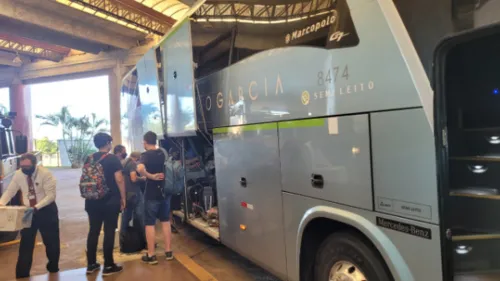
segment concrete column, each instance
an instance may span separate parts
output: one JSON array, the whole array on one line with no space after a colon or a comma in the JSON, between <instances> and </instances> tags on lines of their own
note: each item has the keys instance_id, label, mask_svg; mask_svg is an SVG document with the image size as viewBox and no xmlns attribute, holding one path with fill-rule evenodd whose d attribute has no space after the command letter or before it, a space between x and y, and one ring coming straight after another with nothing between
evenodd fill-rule
<instances>
[{"instance_id":1,"label":"concrete column","mask_svg":"<svg viewBox=\"0 0 500 281\"><path fill-rule=\"evenodd\" d=\"M109 91L110 113L110 119L111 135L113 139L113 145L120 144L122 143L121 132L121 113L120 104L121 88L122 68L120 64L114 68L110 72L108 77L109 81Z\"/></svg>"},{"instance_id":2,"label":"concrete column","mask_svg":"<svg viewBox=\"0 0 500 281\"><path fill-rule=\"evenodd\" d=\"M32 114L31 100L31 96L30 87L27 85L23 85L21 81L15 78L10 87L10 111L18 113L13 123L12 128L26 136L28 140L28 151L33 151L33 143L32 124L31 120ZM16 135L20 133L14 133Z\"/></svg>"}]
</instances>

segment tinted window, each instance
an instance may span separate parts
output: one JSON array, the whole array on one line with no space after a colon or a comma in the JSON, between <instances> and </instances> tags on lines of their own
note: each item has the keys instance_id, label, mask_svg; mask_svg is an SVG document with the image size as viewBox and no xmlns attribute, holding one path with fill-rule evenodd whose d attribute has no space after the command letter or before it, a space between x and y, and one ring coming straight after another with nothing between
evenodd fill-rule
<instances>
[{"instance_id":1,"label":"tinted window","mask_svg":"<svg viewBox=\"0 0 500 281\"><path fill-rule=\"evenodd\" d=\"M257 5L233 4L231 9L221 15L216 14L203 6L193 15L192 30L194 59L197 65L196 77L203 77L234 63L242 60L262 51L289 46L308 46L331 49L355 46L360 42L351 17L349 9L345 0L336 1L304 1L298 4L276 5Z\"/></svg>"}]
</instances>

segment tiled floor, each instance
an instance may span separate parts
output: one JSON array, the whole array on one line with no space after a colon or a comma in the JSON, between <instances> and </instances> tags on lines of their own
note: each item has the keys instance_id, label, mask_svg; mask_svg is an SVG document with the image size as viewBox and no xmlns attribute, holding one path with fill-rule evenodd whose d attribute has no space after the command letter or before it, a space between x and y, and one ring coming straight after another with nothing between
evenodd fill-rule
<instances>
[{"instance_id":1,"label":"tiled floor","mask_svg":"<svg viewBox=\"0 0 500 281\"><path fill-rule=\"evenodd\" d=\"M88 227L87 216L84 210L84 205L78 190L79 170L58 169L53 171L58 181L58 190L57 201L61 225L61 241L62 245L60 267L63 272L58 275L51 276L45 275L46 260L44 247L40 239L35 251L34 261L32 269L32 276L42 275L31 280L40 281L44 280L78 281L80 277L84 280L94 281L101 280L99 276L87 278L81 268L85 267L85 246ZM269 281L277 280L240 256L198 231L185 225L179 234L174 234L172 243L174 252L184 254L189 257L211 274L219 281L252 281L256 280ZM129 277L139 280L164 280L189 281L194 277L177 262L156 268L151 268L139 262L141 255L120 255L117 250L115 260L120 263L124 263L126 269L122 274L115 277L104 278L107 280L114 280L127 281ZM14 280L18 246L0 247L0 281ZM162 251L161 233L158 231L159 251ZM148 276L154 277L161 274L161 279L149 279ZM171 280L168 276L176 277Z\"/></svg>"},{"instance_id":2,"label":"tiled floor","mask_svg":"<svg viewBox=\"0 0 500 281\"><path fill-rule=\"evenodd\" d=\"M115 275L103 278L100 272L87 276L84 269L65 271L58 274L47 274L26 279L32 281L104 281L125 281L148 280L168 280L191 281L199 281L186 268L177 261L167 262L160 262L160 264L155 266L146 266L139 261L124 262L124 271Z\"/></svg>"}]
</instances>

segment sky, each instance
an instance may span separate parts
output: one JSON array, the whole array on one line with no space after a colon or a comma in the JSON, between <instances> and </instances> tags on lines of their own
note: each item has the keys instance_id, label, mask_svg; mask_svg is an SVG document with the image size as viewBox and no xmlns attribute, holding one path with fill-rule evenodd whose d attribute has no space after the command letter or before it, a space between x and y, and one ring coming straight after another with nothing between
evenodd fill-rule
<instances>
[{"instance_id":1,"label":"sky","mask_svg":"<svg viewBox=\"0 0 500 281\"><path fill-rule=\"evenodd\" d=\"M0 105L5 106L8 110L10 106L9 92L9 88L0 88Z\"/></svg>"},{"instance_id":2,"label":"sky","mask_svg":"<svg viewBox=\"0 0 500 281\"><path fill-rule=\"evenodd\" d=\"M32 109L32 125L34 139L40 139L46 137L52 140L62 139L61 129L48 126L41 126L42 121L36 118L37 115L46 115L60 112L61 108L66 105L69 106L70 113L76 117L82 117L92 113L96 113L98 117L109 121L109 85L107 76L96 77L30 85L31 89ZM9 88L0 88L0 104L9 109Z\"/></svg>"},{"instance_id":3,"label":"sky","mask_svg":"<svg viewBox=\"0 0 500 281\"><path fill-rule=\"evenodd\" d=\"M60 112L62 106L69 106L70 113L75 117L82 117L96 112L98 118L109 120L109 85L107 76L100 76L98 77L86 78L74 80L70 80L30 85L31 89L32 108L33 136L36 139L47 137L52 140L62 139L61 129L48 126L41 126L42 121L35 116L40 115L46 115ZM2 101L2 97L0 97L0 104Z\"/></svg>"}]
</instances>

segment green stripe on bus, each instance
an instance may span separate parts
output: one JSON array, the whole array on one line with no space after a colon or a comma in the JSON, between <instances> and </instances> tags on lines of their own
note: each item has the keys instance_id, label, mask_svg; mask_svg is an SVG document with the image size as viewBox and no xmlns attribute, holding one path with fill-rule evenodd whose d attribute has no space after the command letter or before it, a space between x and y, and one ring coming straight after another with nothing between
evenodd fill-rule
<instances>
[{"instance_id":1,"label":"green stripe on bus","mask_svg":"<svg viewBox=\"0 0 500 281\"><path fill-rule=\"evenodd\" d=\"M238 126L231 127L215 128L213 129L213 133L216 134L221 134L228 133L234 130L235 131L239 130L244 131L248 131L269 130L276 130L277 128L277 124L275 123L267 123L263 124L257 124Z\"/></svg>"},{"instance_id":2,"label":"green stripe on bus","mask_svg":"<svg viewBox=\"0 0 500 281\"><path fill-rule=\"evenodd\" d=\"M243 130L244 131L248 131L267 130L276 130L277 128L277 124L275 123L268 123L264 124L260 124L248 125L242 126Z\"/></svg>"},{"instance_id":3,"label":"green stripe on bus","mask_svg":"<svg viewBox=\"0 0 500 281\"><path fill-rule=\"evenodd\" d=\"M326 118L318 118L316 119L308 119L304 120L290 121L280 122L279 125L280 128L293 128L312 127L320 127L324 126Z\"/></svg>"},{"instance_id":4,"label":"green stripe on bus","mask_svg":"<svg viewBox=\"0 0 500 281\"><path fill-rule=\"evenodd\" d=\"M213 134L223 134L228 132L230 128L224 127L226 128L214 128L213 130Z\"/></svg>"}]
</instances>

